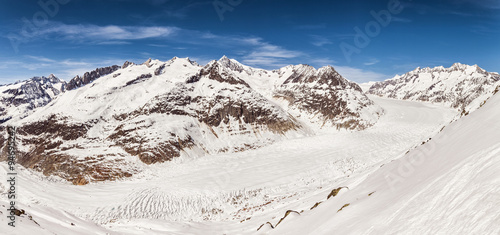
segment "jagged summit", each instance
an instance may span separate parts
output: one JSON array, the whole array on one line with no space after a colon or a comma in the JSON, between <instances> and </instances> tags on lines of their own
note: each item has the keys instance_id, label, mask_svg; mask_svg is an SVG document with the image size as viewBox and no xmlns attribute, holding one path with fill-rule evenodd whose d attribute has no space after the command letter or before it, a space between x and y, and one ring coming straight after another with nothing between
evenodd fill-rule
<instances>
[{"instance_id":1,"label":"jagged summit","mask_svg":"<svg viewBox=\"0 0 500 235\"><path fill-rule=\"evenodd\" d=\"M413 73L432 72L444 72L461 71L470 74L474 72L483 73L487 72L486 71L478 66L479 65L469 65L460 63L456 62L458 63L455 63L451 66L447 68L443 66L437 66L432 68L430 67L425 67L423 68L419 67L408 73Z\"/></svg>"},{"instance_id":2,"label":"jagged summit","mask_svg":"<svg viewBox=\"0 0 500 235\"><path fill-rule=\"evenodd\" d=\"M232 70L240 73L245 72L248 74L253 74L257 69L252 68L248 66L244 65L238 61L234 59L231 59L224 55L224 56L219 59L218 61L213 61L223 66Z\"/></svg>"},{"instance_id":3,"label":"jagged summit","mask_svg":"<svg viewBox=\"0 0 500 235\"><path fill-rule=\"evenodd\" d=\"M107 67L99 68L96 69L96 70L84 73L85 74L81 77L78 75L76 76L67 83L66 89L68 90L72 90L90 83L97 79L101 77L112 73L119 69L120 69L120 67L116 65L115 65ZM130 63L126 66L127 62L125 62L125 63L123 67L121 68L130 66Z\"/></svg>"},{"instance_id":4,"label":"jagged summit","mask_svg":"<svg viewBox=\"0 0 500 235\"><path fill-rule=\"evenodd\" d=\"M63 92L66 90L66 82L56 77L56 76L52 74L47 77L44 76L40 77L34 77L27 80L6 85L0 86L0 124L5 122L15 117L23 118L32 113L35 109L46 105Z\"/></svg>"}]
</instances>

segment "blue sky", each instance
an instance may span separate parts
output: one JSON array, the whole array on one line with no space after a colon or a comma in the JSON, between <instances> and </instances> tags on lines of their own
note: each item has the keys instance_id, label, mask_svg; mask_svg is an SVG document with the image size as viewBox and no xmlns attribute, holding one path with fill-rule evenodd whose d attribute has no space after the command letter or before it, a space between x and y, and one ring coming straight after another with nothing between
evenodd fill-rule
<instances>
[{"instance_id":1,"label":"blue sky","mask_svg":"<svg viewBox=\"0 0 500 235\"><path fill-rule=\"evenodd\" d=\"M332 65L348 79L359 82L384 79L412 70L417 67L450 66L455 62L478 65L489 71L500 72L500 1L496 0L400 0L304 1L282 0L222 0L202 1L180 0L111 0L107 1L87 0L41 0L42 5L35 0L19 0L0 2L0 84L28 79L33 76L47 76L52 73L61 78L67 80L86 71L114 64L121 64L126 60L141 63L149 58L168 60L175 56L188 57L203 64L226 55L248 65L268 69L276 69L289 64L309 64L316 67Z\"/></svg>"}]
</instances>

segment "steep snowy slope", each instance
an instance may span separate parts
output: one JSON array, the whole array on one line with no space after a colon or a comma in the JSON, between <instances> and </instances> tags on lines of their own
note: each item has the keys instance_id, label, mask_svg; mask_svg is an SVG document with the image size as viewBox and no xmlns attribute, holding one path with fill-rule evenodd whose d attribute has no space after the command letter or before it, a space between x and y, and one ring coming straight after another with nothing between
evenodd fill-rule
<instances>
[{"instance_id":1,"label":"steep snowy slope","mask_svg":"<svg viewBox=\"0 0 500 235\"><path fill-rule=\"evenodd\" d=\"M343 189L337 196L324 201L321 205L298 216L287 218L275 229L266 228L269 234L452 234L500 234L500 215L497 210L500 206L500 132L500 95L496 94L481 108L449 125L430 140L396 160L387 162L371 174L367 174L362 182L349 181L336 187L346 186L350 189Z\"/></svg>"},{"instance_id":2,"label":"steep snowy slope","mask_svg":"<svg viewBox=\"0 0 500 235\"><path fill-rule=\"evenodd\" d=\"M58 78L51 74L49 77L34 77L28 80L11 84L0 86L0 124L1 124L15 117L22 118L30 114L35 109L44 106L61 93L64 92L66 83Z\"/></svg>"},{"instance_id":3,"label":"steep snowy slope","mask_svg":"<svg viewBox=\"0 0 500 235\"><path fill-rule=\"evenodd\" d=\"M418 68L401 76L397 76L391 79L377 83L370 87L367 93L385 97L408 100L425 101L436 103L443 103L454 108L459 108L461 112L465 114L474 111L490 96L492 92L500 82L500 74L487 72L476 65L472 66L456 63L449 68L440 67L430 68Z\"/></svg>"}]
</instances>

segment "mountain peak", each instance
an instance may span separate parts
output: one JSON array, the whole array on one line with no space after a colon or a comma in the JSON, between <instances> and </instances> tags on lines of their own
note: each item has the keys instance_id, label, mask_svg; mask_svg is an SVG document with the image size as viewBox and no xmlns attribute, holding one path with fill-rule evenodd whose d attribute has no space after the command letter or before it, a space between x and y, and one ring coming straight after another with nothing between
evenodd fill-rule
<instances>
[{"instance_id":1,"label":"mountain peak","mask_svg":"<svg viewBox=\"0 0 500 235\"><path fill-rule=\"evenodd\" d=\"M332 66L328 65L323 67L322 67L318 69L319 74L320 73L324 73L333 72L337 73L337 72Z\"/></svg>"},{"instance_id":2,"label":"mountain peak","mask_svg":"<svg viewBox=\"0 0 500 235\"><path fill-rule=\"evenodd\" d=\"M126 68L132 65L135 65L135 63L127 61L125 61L121 68L124 69L122 68Z\"/></svg>"},{"instance_id":3,"label":"mountain peak","mask_svg":"<svg viewBox=\"0 0 500 235\"><path fill-rule=\"evenodd\" d=\"M478 66L477 64L473 65L461 64L463 63L456 62L458 63L454 63L451 67L447 68L443 66L438 66L431 68L432 67L427 67L423 68L419 67L415 68L414 70L409 72L409 74L422 73L443 72L461 71L469 74L475 72L482 73L486 73L486 71Z\"/></svg>"},{"instance_id":4,"label":"mountain peak","mask_svg":"<svg viewBox=\"0 0 500 235\"><path fill-rule=\"evenodd\" d=\"M217 63L224 67L228 68L234 71L241 72L245 71L246 70L245 66L236 60L232 59L230 59L226 56L224 55L222 58L217 61Z\"/></svg>"},{"instance_id":5,"label":"mountain peak","mask_svg":"<svg viewBox=\"0 0 500 235\"><path fill-rule=\"evenodd\" d=\"M148 60L143 63L144 66L145 64L148 68L152 66L151 64L152 60L150 57Z\"/></svg>"},{"instance_id":6,"label":"mountain peak","mask_svg":"<svg viewBox=\"0 0 500 235\"><path fill-rule=\"evenodd\" d=\"M455 63L450 67L453 68L462 68L468 66L468 65L460 63L461 62L457 62Z\"/></svg>"}]
</instances>

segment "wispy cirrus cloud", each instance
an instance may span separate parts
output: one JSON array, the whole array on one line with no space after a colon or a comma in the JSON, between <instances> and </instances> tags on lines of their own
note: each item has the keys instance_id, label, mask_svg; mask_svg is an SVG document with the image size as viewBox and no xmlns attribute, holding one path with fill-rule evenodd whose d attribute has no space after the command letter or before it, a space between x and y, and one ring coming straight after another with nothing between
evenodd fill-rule
<instances>
[{"instance_id":1,"label":"wispy cirrus cloud","mask_svg":"<svg viewBox=\"0 0 500 235\"><path fill-rule=\"evenodd\" d=\"M317 58L309 60L310 65L311 65L316 68L318 68L330 65L331 66L338 62L335 62L337 61L327 58Z\"/></svg>"},{"instance_id":2,"label":"wispy cirrus cloud","mask_svg":"<svg viewBox=\"0 0 500 235\"><path fill-rule=\"evenodd\" d=\"M91 71L98 67L103 67L117 64L121 65L124 61L120 59L84 59L80 60L70 59L60 59L41 56L30 55L26 55L16 60L5 58L0 59L2 61L0 67L2 71L0 75L0 84L11 83L20 80L25 80L35 76L46 76L53 74L62 79L67 81L77 75L83 75L83 73Z\"/></svg>"},{"instance_id":3,"label":"wispy cirrus cloud","mask_svg":"<svg viewBox=\"0 0 500 235\"><path fill-rule=\"evenodd\" d=\"M265 68L276 68L287 65L288 59L296 58L304 55L304 53L299 51L289 50L282 47L265 42L261 39L257 38L250 38L245 42L249 43L252 47L249 53L244 56L242 62L252 66L255 66Z\"/></svg>"},{"instance_id":4,"label":"wispy cirrus cloud","mask_svg":"<svg viewBox=\"0 0 500 235\"><path fill-rule=\"evenodd\" d=\"M380 62L381 61L375 58L374 58L370 60L369 61L364 63L364 65L369 66L374 65Z\"/></svg>"},{"instance_id":5,"label":"wispy cirrus cloud","mask_svg":"<svg viewBox=\"0 0 500 235\"><path fill-rule=\"evenodd\" d=\"M52 63L56 61L45 57L40 56L26 55L25 57L29 59L36 60L34 61L47 62Z\"/></svg>"},{"instance_id":6,"label":"wispy cirrus cloud","mask_svg":"<svg viewBox=\"0 0 500 235\"><path fill-rule=\"evenodd\" d=\"M345 78L358 83L363 83L373 81L380 81L385 80L392 77L391 75L388 75L368 70L365 70L353 67L347 66L334 66L335 70L339 72Z\"/></svg>"},{"instance_id":7,"label":"wispy cirrus cloud","mask_svg":"<svg viewBox=\"0 0 500 235\"><path fill-rule=\"evenodd\" d=\"M101 26L89 24L77 24L73 25L60 23L51 23L45 28L39 30L37 34L43 36L47 36L56 35L64 39L79 40L85 40L95 41L101 43L106 42L111 43L116 42L121 43L125 40L136 40L152 38L165 38L173 35L180 30L179 28L166 26L121 26L113 25Z\"/></svg>"},{"instance_id":8,"label":"wispy cirrus cloud","mask_svg":"<svg viewBox=\"0 0 500 235\"><path fill-rule=\"evenodd\" d=\"M310 35L311 40L311 44L315 46L320 47L325 46L323 45L333 44L333 42L329 39L323 36L317 35Z\"/></svg>"},{"instance_id":9,"label":"wispy cirrus cloud","mask_svg":"<svg viewBox=\"0 0 500 235\"><path fill-rule=\"evenodd\" d=\"M51 22L48 26L39 30L37 37L32 40L62 40L74 45L89 44L102 45L127 44L136 40L142 42L143 39L157 39L157 41L147 41L149 46L158 48L171 47L168 42L175 42L176 48L182 48L182 44L199 46L205 48L215 49L224 53L235 53L233 57L250 66L268 69L274 69L288 65L295 62L302 63L309 60L316 66L333 65L335 61L328 59L313 59L307 53L271 43L262 38L251 35L223 35L205 31L183 29L178 27L162 26L130 26L79 24L74 25L57 22ZM27 55L19 66L33 72L27 73L26 78L30 78L27 74L36 76L53 73L62 78L67 80L84 72L100 67L123 63L123 60L98 60L58 59L45 57L37 55ZM355 80L375 80L385 78L383 75L350 67L336 67L345 72L346 77ZM320 46L332 43L328 39L318 36L316 45ZM207 61L210 57L202 53L188 55L192 57L203 58L200 62ZM150 51L147 55L143 54L142 56L157 58L161 56L154 51ZM345 36L338 34L335 38Z\"/></svg>"}]
</instances>

